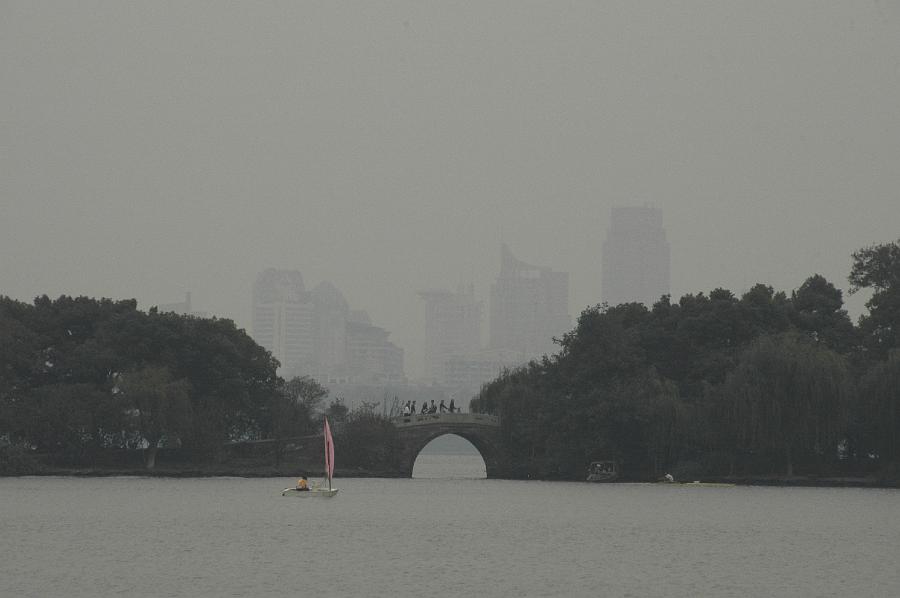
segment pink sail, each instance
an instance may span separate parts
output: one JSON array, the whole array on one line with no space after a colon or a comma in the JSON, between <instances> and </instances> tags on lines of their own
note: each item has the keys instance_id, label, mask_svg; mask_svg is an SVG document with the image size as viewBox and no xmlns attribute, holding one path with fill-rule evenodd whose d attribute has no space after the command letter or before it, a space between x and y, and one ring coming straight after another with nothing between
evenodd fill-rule
<instances>
[{"instance_id":1,"label":"pink sail","mask_svg":"<svg viewBox=\"0 0 900 598\"><path fill-rule=\"evenodd\" d=\"M331 485L331 481L333 477L334 467L334 446L331 431L326 417L325 419L324 424L325 452L325 465L327 477L329 481L329 488Z\"/></svg>"}]
</instances>

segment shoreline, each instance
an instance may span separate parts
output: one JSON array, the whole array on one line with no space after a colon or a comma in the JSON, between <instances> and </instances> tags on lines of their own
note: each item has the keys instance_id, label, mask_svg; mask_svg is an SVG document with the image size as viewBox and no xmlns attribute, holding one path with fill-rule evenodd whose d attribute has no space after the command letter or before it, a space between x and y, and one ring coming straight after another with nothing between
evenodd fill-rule
<instances>
[{"instance_id":1,"label":"shoreline","mask_svg":"<svg viewBox=\"0 0 900 598\"><path fill-rule=\"evenodd\" d=\"M192 478L231 477L248 478L294 478L300 475L293 467L289 470L270 468L240 468L211 466L186 468L161 468L150 470L138 468L43 468L38 471L25 471L18 473L0 474L0 478L29 477L127 477ZM900 489L900 479L892 479L875 476L825 476L821 477L795 476L789 478L784 476L737 476L733 477L712 477L696 480L704 484L725 484L739 486L810 487ZM393 472L356 469L335 472L335 478L358 478L397 479L406 477ZM606 484L639 483L669 485L655 480L628 479L602 483ZM545 480L510 478L490 478L540 482L565 481L571 482L580 480ZM695 480L673 482L672 486L688 486ZM321 473L313 471L306 474L315 477Z\"/></svg>"}]
</instances>

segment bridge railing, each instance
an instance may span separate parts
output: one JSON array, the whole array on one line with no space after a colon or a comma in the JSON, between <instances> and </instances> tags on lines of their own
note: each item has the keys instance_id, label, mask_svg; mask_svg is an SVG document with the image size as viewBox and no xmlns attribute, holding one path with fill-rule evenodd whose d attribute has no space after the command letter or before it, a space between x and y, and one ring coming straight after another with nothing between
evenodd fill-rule
<instances>
[{"instance_id":1,"label":"bridge railing","mask_svg":"<svg viewBox=\"0 0 900 598\"><path fill-rule=\"evenodd\" d=\"M500 417L496 415L483 414L479 413L435 413L433 414L413 414L406 416L401 416L395 417L390 420L395 426L400 427L434 424L457 424L480 425L495 427L500 427Z\"/></svg>"}]
</instances>

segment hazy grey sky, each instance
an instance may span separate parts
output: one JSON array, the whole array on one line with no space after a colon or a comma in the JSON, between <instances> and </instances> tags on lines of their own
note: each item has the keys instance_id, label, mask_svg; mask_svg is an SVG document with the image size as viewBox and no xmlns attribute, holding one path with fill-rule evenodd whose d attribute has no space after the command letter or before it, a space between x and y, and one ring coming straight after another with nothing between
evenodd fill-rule
<instances>
[{"instance_id":1,"label":"hazy grey sky","mask_svg":"<svg viewBox=\"0 0 900 598\"><path fill-rule=\"evenodd\" d=\"M421 367L423 306L415 291L472 281L483 300L498 269L501 239L523 261L571 272L571 316L600 300L600 252L612 205L649 203L661 208L672 251L673 295L722 286L740 292L759 280L789 292L816 271L844 289L853 249L900 237L900 3L884 1L627 2L143 2L0 2L0 293L26 301L43 293L137 298L141 307L180 300L191 290L195 307L249 326L251 286L257 272L267 267L299 269L310 287L327 278L406 350L408 374ZM852 298L849 311L861 314L862 299Z\"/></svg>"}]
</instances>

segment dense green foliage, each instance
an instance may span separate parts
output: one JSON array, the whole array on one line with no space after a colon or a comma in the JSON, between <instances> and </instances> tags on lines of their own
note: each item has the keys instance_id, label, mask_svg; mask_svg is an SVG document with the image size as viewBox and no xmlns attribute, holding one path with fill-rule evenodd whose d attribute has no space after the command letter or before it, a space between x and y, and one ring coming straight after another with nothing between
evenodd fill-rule
<instances>
[{"instance_id":1,"label":"dense green foliage","mask_svg":"<svg viewBox=\"0 0 900 598\"><path fill-rule=\"evenodd\" d=\"M851 388L845 360L841 356L805 335L794 333L776 336L764 335L755 340L745 352L720 389L719 399L729 411L729 419L722 423L731 434L732 442L725 444L724 448L735 452L758 453L783 461L786 475L793 475L793 455L822 455L830 446L833 453L846 426L845 414L849 403Z\"/></svg>"},{"instance_id":2,"label":"dense green foliage","mask_svg":"<svg viewBox=\"0 0 900 598\"><path fill-rule=\"evenodd\" d=\"M853 254L853 264L849 278L852 293L862 289L870 289L874 292L866 305L870 312L861 319L860 326L867 349L876 353L883 359L891 349L900 348L900 240L894 243L880 244L861 249Z\"/></svg>"},{"instance_id":3,"label":"dense green foliage","mask_svg":"<svg viewBox=\"0 0 900 598\"><path fill-rule=\"evenodd\" d=\"M335 444L340 447L339 459L345 469L357 468L366 472L390 472L398 465L397 458L400 453L400 444L397 430L393 424L374 409L374 405L364 404L350 412L340 401L336 401L328 408L327 413L330 421L335 421Z\"/></svg>"},{"instance_id":4,"label":"dense green foliage","mask_svg":"<svg viewBox=\"0 0 900 598\"><path fill-rule=\"evenodd\" d=\"M794 473L795 467L814 472L862 470L897 466L900 422L900 354L889 352L898 346L900 323L900 241L854 252L850 289L873 288L869 314L855 327L843 307L842 292L820 275L812 276L789 296L760 283L738 298L725 289L683 297L675 304L666 295L649 309L641 304L601 305L583 311L575 329L559 340L559 354L508 372L488 384L471 403L471 410L500 414L505 445L521 477L580 479L591 460L617 459L627 477L644 478L670 471L679 476Z\"/></svg>"},{"instance_id":5,"label":"dense green foliage","mask_svg":"<svg viewBox=\"0 0 900 598\"><path fill-rule=\"evenodd\" d=\"M868 436L862 445L873 453L881 456L896 467L900 465L900 349L894 349L886 360L874 363L862 379L860 386L860 406L858 418L862 422L860 427Z\"/></svg>"},{"instance_id":6,"label":"dense green foliage","mask_svg":"<svg viewBox=\"0 0 900 598\"><path fill-rule=\"evenodd\" d=\"M39 296L32 306L0 296L0 473L30 472L37 456L44 465L79 467L134 463L129 455L140 455L146 468L154 468L159 449L173 449L184 463L196 464L229 459L226 448L242 441L275 440L272 463L282 464L284 441L321 434L322 408L329 391L307 375L286 381L276 375L279 362L230 321L137 310L135 301L62 297L56 300ZM349 412L339 398L324 412L337 424L342 438L338 457L342 467L389 468L397 447L396 433L387 421L374 415L372 408Z\"/></svg>"},{"instance_id":7,"label":"dense green foliage","mask_svg":"<svg viewBox=\"0 0 900 598\"><path fill-rule=\"evenodd\" d=\"M277 361L229 320L207 319L138 311L135 302L62 297L54 301L40 296L32 306L0 297L0 435L5 443L47 454L58 463L84 464L101 450L147 448L147 464L151 467L157 446L180 446L198 456L213 456L225 441L260 437L275 430L284 383L276 376Z\"/></svg>"},{"instance_id":8,"label":"dense green foliage","mask_svg":"<svg viewBox=\"0 0 900 598\"><path fill-rule=\"evenodd\" d=\"M471 410L500 414L502 441L511 476L582 480L590 460L617 459L626 478L643 479L670 471L679 477L882 471L897 476L900 456L900 241L861 249L852 255L851 291L869 290L868 312L855 327L843 307L842 292L820 275L811 276L789 295L760 283L739 297L725 289L683 296L675 303L666 295L650 308L637 304L591 306L580 315L576 328L559 339L559 353L500 375L471 402ZM29 472L35 455L57 466L87 466L110 454L141 455L145 465L153 468L158 450L176 447L194 463L218 458L230 441L268 440L253 446L275 446L276 464L289 440L320 434L323 408L336 430L339 468L391 471L400 448L396 429L368 405L350 412L339 398L323 406L329 392L308 376L285 381L277 376L278 361L229 320L140 312L133 301L43 296L30 305L0 296L0 472Z\"/></svg>"}]
</instances>

